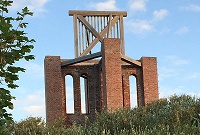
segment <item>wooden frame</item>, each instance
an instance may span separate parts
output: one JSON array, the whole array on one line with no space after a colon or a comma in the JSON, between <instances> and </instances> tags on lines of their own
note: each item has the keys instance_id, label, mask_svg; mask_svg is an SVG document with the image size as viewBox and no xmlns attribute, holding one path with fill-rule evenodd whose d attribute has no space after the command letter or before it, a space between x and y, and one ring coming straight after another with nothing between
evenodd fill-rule
<instances>
[{"instance_id":1,"label":"wooden frame","mask_svg":"<svg viewBox=\"0 0 200 135\"><path fill-rule=\"evenodd\" d=\"M92 50L94 47L98 42L102 43L104 37L105 38L120 38L121 49L121 53L125 55L124 42L124 30L123 17L127 17L127 12L123 11L94 11L74 10L70 10L69 13L70 16L73 16L74 20L74 40L75 58L85 56L92 53Z\"/></svg>"}]
</instances>

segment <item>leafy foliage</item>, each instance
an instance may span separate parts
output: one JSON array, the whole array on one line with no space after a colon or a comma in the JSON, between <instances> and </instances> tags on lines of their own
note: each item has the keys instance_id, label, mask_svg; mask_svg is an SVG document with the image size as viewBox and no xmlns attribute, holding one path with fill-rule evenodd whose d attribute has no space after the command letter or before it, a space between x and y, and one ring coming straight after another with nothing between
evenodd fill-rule
<instances>
[{"instance_id":1,"label":"leafy foliage","mask_svg":"<svg viewBox=\"0 0 200 135\"><path fill-rule=\"evenodd\" d=\"M118 110L114 113L103 112L97 115L96 121L92 123L88 126L86 125L82 126L78 125L73 125L69 128L65 128L63 124L63 119L58 120L54 125L50 127L45 125L41 118L40 119L36 118L29 118L25 120L15 124L15 125L12 129L12 133L15 129L15 134L18 135L36 134L41 135L45 134L46 135L52 135L56 134L63 135L158 135L181 135L179 134L195 135L200 134L200 99L185 95L178 96L174 95L167 99L161 99L157 101L150 103L146 106L132 109Z\"/></svg>"},{"instance_id":2,"label":"leafy foliage","mask_svg":"<svg viewBox=\"0 0 200 135\"><path fill-rule=\"evenodd\" d=\"M33 134L37 135L44 134L45 130L44 131L45 127L45 123L42 119L41 117L35 117L37 118L31 117L30 117L26 119L14 124L10 127L9 127L11 132L16 135L35 135Z\"/></svg>"},{"instance_id":3,"label":"leafy foliage","mask_svg":"<svg viewBox=\"0 0 200 135\"><path fill-rule=\"evenodd\" d=\"M25 72L25 68L15 66L16 62L22 59L24 59L28 61L35 58L34 57L33 55L26 54L30 53L33 48L32 44L36 41L33 39L29 39L24 31L24 30L27 26L28 23L27 23L23 21L25 16L30 15L32 16L33 13L29 11L27 7L23 8L21 12L17 12L17 17L13 17L9 16L9 12L8 7L12 5L13 1L7 0L0 0L0 134L6 134L6 126L11 123L12 123L12 115L7 112L7 109L13 109L13 105L11 101L11 100L15 98L10 94L10 89L14 89L18 87L15 83L16 80L19 80L18 73L21 72Z\"/></svg>"}]
</instances>

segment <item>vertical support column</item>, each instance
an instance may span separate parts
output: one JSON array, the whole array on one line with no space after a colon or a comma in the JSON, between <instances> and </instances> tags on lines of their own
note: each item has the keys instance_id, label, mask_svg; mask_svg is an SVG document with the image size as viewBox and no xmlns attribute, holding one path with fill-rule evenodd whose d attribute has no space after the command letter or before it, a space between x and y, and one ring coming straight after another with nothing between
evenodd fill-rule
<instances>
[{"instance_id":1,"label":"vertical support column","mask_svg":"<svg viewBox=\"0 0 200 135\"><path fill-rule=\"evenodd\" d=\"M95 72L94 70L95 78L95 101L96 105L95 103L95 108L97 112L100 112L102 108L101 105L101 100L102 96L101 93L102 95L101 90L101 84L100 80L101 82L101 77L100 66L99 65L95 65Z\"/></svg>"},{"instance_id":2,"label":"vertical support column","mask_svg":"<svg viewBox=\"0 0 200 135\"><path fill-rule=\"evenodd\" d=\"M122 79L123 81L123 85L122 83L123 89L123 106L126 108L130 108L130 87L129 76L125 74L126 75L123 75Z\"/></svg>"},{"instance_id":3,"label":"vertical support column","mask_svg":"<svg viewBox=\"0 0 200 135\"><path fill-rule=\"evenodd\" d=\"M144 96L144 104L146 104L156 100L158 100L159 96L158 95L158 82L157 65L157 61L156 57L142 57L142 64L143 80Z\"/></svg>"},{"instance_id":4,"label":"vertical support column","mask_svg":"<svg viewBox=\"0 0 200 135\"><path fill-rule=\"evenodd\" d=\"M95 76L91 76L88 78L90 83L89 82L88 88L89 92L88 96L89 104L88 103L89 107L89 113L93 113L94 115L95 111L95 89L96 91L95 86L95 81L96 77Z\"/></svg>"},{"instance_id":5,"label":"vertical support column","mask_svg":"<svg viewBox=\"0 0 200 135\"><path fill-rule=\"evenodd\" d=\"M104 100L106 97L104 94L103 78L102 71L102 70L98 71L100 72L100 85L101 99L101 110L104 109L105 109L105 105Z\"/></svg>"},{"instance_id":6,"label":"vertical support column","mask_svg":"<svg viewBox=\"0 0 200 135\"><path fill-rule=\"evenodd\" d=\"M44 63L45 73L45 87L46 105L46 122L50 125L52 125L54 121L60 117L64 117L66 113L64 100L65 96L64 93L65 93L64 89L63 80L61 72L61 64L60 57L58 56L46 56L45 59Z\"/></svg>"},{"instance_id":7,"label":"vertical support column","mask_svg":"<svg viewBox=\"0 0 200 135\"><path fill-rule=\"evenodd\" d=\"M144 100L144 92L143 83L143 79L142 68L137 68L136 78L137 90L137 101L138 107L143 106L145 105Z\"/></svg>"},{"instance_id":8,"label":"vertical support column","mask_svg":"<svg viewBox=\"0 0 200 135\"><path fill-rule=\"evenodd\" d=\"M124 38L124 28L123 17L121 14L120 19L120 38L121 42L120 40L121 49L121 53L125 55L125 51Z\"/></svg>"},{"instance_id":9,"label":"vertical support column","mask_svg":"<svg viewBox=\"0 0 200 135\"><path fill-rule=\"evenodd\" d=\"M74 14L73 18L74 26L74 47L75 53L74 51L75 55L75 57L76 59L79 55L78 46L78 42L81 42L79 41L78 41L78 37L79 37L78 33L77 24L78 23L77 20L77 14Z\"/></svg>"},{"instance_id":10,"label":"vertical support column","mask_svg":"<svg viewBox=\"0 0 200 135\"><path fill-rule=\"evenodd\" d=\"M123 106L122 84L122 78L121 63L120 44L120 39L116 39L106 38L103 40L102 49L102 72L103 78L104 94L106 98L104 100L105 105L107 110L114 110L118 108L122 108Z\"/></svg>"},{"instance_id":11,"label":"vertical support column","mask_svg":"<svg viewBox=\"0 0 200 135\"><path fill-rule=\"evenodd\" d=\"M81 99L80 84L80 78L76 73L73 77L73 81L74 91L74 113L76 114L80 114L81 112Z\"/></svg>"}]
</instances>

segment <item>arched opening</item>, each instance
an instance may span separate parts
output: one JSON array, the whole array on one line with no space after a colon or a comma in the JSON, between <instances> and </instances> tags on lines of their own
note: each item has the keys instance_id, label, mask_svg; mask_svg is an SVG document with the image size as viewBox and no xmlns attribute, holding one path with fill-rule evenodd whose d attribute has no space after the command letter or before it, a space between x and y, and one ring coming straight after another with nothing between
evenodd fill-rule
<instances>
[{"instance_id":1,"label":"arched opening","mask_svg":"<svg viewBox=\"0 0 200 135\"><path fill-rule=\"evenodd\" d=\"M65 83L66 97L66 113L74 113L74 96L73 81L73 77L70 75L66 75L65 78Z\"/></svg>"},{"instance_id":2,"label":"arched opening","mask_svg":"<svg viewBox=\"0 0 200 135\"><path fill-rule=\"evenodd\" d=\"M81 112L84 113L89 113L88 102L88 83L87 76L86 75L82 75L80 78L80 83L81 97Z\"/></svg>"},{"instance_id":3,"label":"arched opening","mask_svg":"<svg viewBox=\"0 0 200 135\"><path fill-rule=\"evenodd\" d=\"M137 85L136 81L136 77L132 75L130 76L129 77L130 92L130 107L133 108L137 106L137 87L136 83Z\"/></svg>"}]
</instances>

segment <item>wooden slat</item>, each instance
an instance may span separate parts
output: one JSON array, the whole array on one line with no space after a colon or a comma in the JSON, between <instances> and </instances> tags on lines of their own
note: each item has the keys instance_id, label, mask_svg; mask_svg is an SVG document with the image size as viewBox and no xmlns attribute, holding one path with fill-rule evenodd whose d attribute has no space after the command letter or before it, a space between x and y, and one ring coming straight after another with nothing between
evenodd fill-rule
<instances>
[{"instance_id":1,"label":"wooden slat","mask_svg":"<svg viewBox=\"0 0 200 135\"><path fill-rule=\"evenodd\" d=\"M120 32L121 46L121 53L124 54L125 54L124 40L124 27L123 20L123 16L120 16Z\"/></svg>"},{"instance_id":2,"label":"wooden slat","mask_svg":"<svg viewBox=\"0 0 200 135\"><path fill-rule=\"evenodd\" d=\"M122 54L121 55L121 60L122 60L130 64L133 64L138 66L141 67L141 62L135 60L126 56Z\"/></svg>"},{"instance_id":3,"label":"wooden slat","mask_svg":"<svg viewBox=\"0 0 200 135\"><path fill-rule=\"evenodd\" d=\"M117 24L117 38L119 38L119 33L120 35L119 30L119 21L115 24Z\"/></svg>"},{"instance_id":4,"label":"wooden slat","mask_svg":"<svg viewBox=\"0 0 200 135\"><path fill-rule=\"evenodd\" d=\"M96 25L97 20L96 22L97 18L98 17L94 16L94 28L97 29L96 27L97 23Z\"/></svg>"},{"instance_id":5,"label":"wooden slat","mask_svg":"<svg viewBox=\"0 0 200 135\"><path fill-rule=\"evenodd\" d=\"M68 61L63 61L61 64L61 66L66 66L74 64L85 61L100 57L101 57L101 52L96 52L98 53L94 53L86 56L79 57Z\"/></svg>"},{"instance_id":6,"label":"wooden slat","mask_svg":"<svg viewBox=\"0 0 200 135\"><path fill-rule=\"evenodd\" d=\"M77 19L78 23L77 27L78 25L78 40L79 38L78 42L79 50L78 51L78 55L80 55L80 51L81 41L81 31L82 33L81 25L82 25L80 21Z\"/></svg>"},{"instance_id":7,"label":"wooden slat","mask_svg":"<svg viewBox=\"0 0 200 135\"><path fill-rule=\"evenodd\" d=\"M127 12L125 11L93 11L79 10L69 10L69 16L73 16L75 14L85 16L108 16L110 14L115 15L119 15L125 17L127 16Z\"/></svg>"},{"instance_id":8,"label":"wooden slat","mask_svg":"<svg viewBox=\"0 0 200 135\"><path fill-rule=\"evenodd\" d=\"M75 58L79 57L78 56L78 39L77 26L77 15L75 14L73 18L74 20L73 19L74 23L74 44L75 54Z\"/></svg>"},{"instance_id":9,"label":"wooden slat","mask_svg":"<svg viewBox=\"0 0 200 135\"><path fill-rule=\"evenodd\" d=\"M92 41L92 42L85 50L80 56L84 56L88 54L91 50L98 42L99 41L96 37L96 39ZM103 39L103 35L104 37L107 33L108 29L108 25L107 25L104 30L100 32L100 35ZM118 21L119 17L120 16L115 16L111 22L110 26L111 24L111 27Z\"/></svg>"},{"instance_id":10,"label":"wooden slat","mask_svg":"<svg viewBox=\"0 0 200 135\"><path fill-rule=\"evenodd\" d=\"M85 40L84 32L85 28L84 30L84 25L82 23L82 40L80 48L80 54L82 54L84 46L84 38Z\"/></svg>"},{"instance_id":11,"label":"wooden slat","mask_svg":"<svg viewBox=\"0 0 200 135\"><path fill-rule=\"evenodd\" d=\"M101 20L99 16L98 18L98 32L101 32L101 26L100 28L101 24L100 20Z\"/></svg>"},{"instance_id":12,"label":"wooden slat","mask_svg":"<svg viewBox=\"0 0 200 135\"><path fill-rule=\"evenodd\" d=\"M111 38L112 36L112 28L111 24L112 18L112 14L109 15L108 30L108 36L106 37Z\"/></svg>"},{"instance_id":13,"label":"wooden slat","mask_svg":"<svg viewBox=\"0 0 200 135\"><path fill-rule=\"evenodd\" d=\"M92 32L94 36L100 40L102 43L103 39L97 31L87 22L83 16L77 15L79 16L77 16L80 21Z\"/></svg>"}]
</instances>

